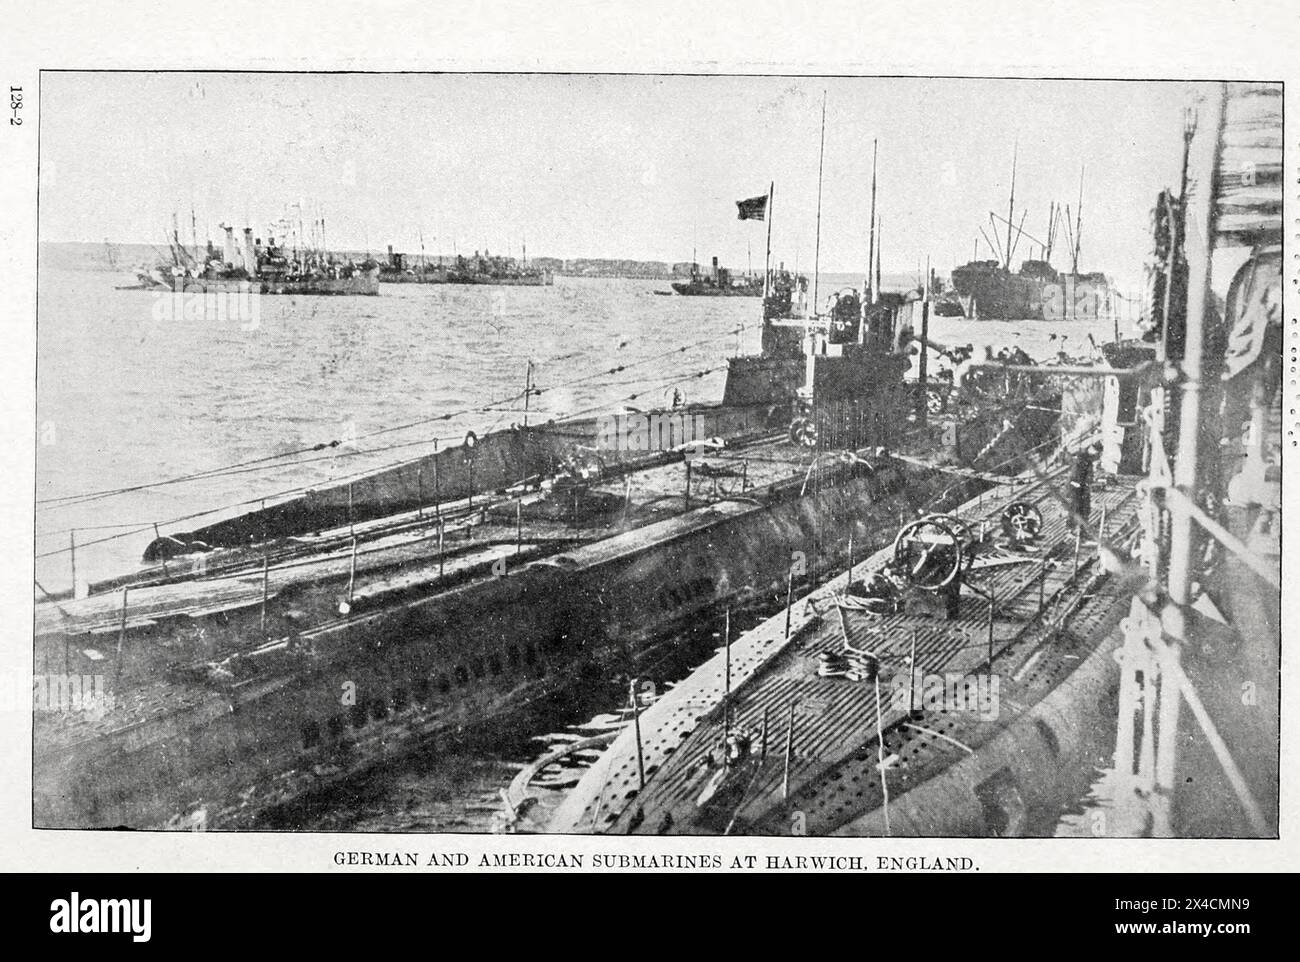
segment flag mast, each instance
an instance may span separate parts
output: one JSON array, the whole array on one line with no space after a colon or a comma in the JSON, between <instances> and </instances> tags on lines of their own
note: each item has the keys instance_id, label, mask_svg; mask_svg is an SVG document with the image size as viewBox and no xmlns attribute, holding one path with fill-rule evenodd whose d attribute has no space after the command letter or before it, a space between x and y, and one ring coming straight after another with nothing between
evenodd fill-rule
<instances>
[{"instance_id":1,"label":"flag mast","mask_svg":"<svg viewBox=\"0 0 1300 962\"><path fill-rule=\"evenodd\" d=\"M820 230L822 190L822 181L824 162L824 144L826 105L826 90L823 94L823 103L819 160L818 194L815 239L814 276L813 281L813 316L817 317L818 305Z\"/></svg>"},{"instance_id":2,"label":"flag mast","mask_svg":"<svg viewBox=\"0 0 1300 962\"><path fill-rule=\"evenodd\" d=\"M766 310L767 300L770 293L770 267L771 233L774 187L774 181L770 182L765 214L767 222L767 228L763 298L763 313L766 318Z\"/></svg>"},{"instance_id":3,"label":"flag mast","mask_svg":"<svg viewBox=\"0 0 1300 962\"><path fill-rule=\"evenodd\" d=\"M870 215L871 219L867 279L867 302L875 304L878 294L876 287L872 282L872 273L875 261L876 229L876 169L878 141L873 138L873 159L872 174L871 207Z\"/></svg>"}]
</instances>

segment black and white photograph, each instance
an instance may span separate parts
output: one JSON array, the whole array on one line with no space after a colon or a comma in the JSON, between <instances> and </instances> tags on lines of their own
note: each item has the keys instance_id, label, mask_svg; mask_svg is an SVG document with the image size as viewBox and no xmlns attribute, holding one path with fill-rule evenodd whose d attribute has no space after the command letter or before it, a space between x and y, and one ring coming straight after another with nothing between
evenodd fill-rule
<instances>
[{"instance_id":1,"label":"black and white photograph","mask_svg":"<svg viewBox=\"0 0 1300 962\"><path fill-rule=\"evenodd\" d=\"M1293 447L1295 353L1283 356L1283 86L1244 67L1236 80L781 73L42 69L37 87L8 88L14 121L39 97L30 827L40 830L418 834L1130 839L1279 837L1282 451Z\"/></svg>"}]
</instances>

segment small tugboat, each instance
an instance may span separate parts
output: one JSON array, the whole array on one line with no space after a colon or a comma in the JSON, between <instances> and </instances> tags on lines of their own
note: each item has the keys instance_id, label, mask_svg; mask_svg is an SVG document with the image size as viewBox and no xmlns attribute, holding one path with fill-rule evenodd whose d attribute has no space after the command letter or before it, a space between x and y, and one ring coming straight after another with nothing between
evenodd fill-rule
<instances>
[{"instance_id":1,"label":"small tugboat","mask_svg":"<svg viewBox=\"0 0 1300 962\"><path fill-rule=\"evenodd\" d=\"M742 296L757 297L762 296L764 289L763 278L749 274L737 276L727 269L719 266L717 257L713 257L711 268L708 272L701 272L698 264L692 262L689 280L671 282L671 287L677 294L685 296Z\"/></svg>"},{"instance_id":2,"label":"small tugboat","mask_svg":"<svg viewBox=\"0 0 1300 962\"><path fill-rule=\"evenodd\" d=\"M767 194L736 202L739 220L766 221L766 246L763 276L755 276L751 271L740 277L719 265L717 256L713 257L710 272L701 272L697 263L692 260L689 280L671 283L673 291L683 296L761 296L763 300L763 318L768 319L788 319L808 316L808 277L787 271L783 262L773 269L771 262L771 229L773 216L774 181Z\"/></svg>"}]
</instances>

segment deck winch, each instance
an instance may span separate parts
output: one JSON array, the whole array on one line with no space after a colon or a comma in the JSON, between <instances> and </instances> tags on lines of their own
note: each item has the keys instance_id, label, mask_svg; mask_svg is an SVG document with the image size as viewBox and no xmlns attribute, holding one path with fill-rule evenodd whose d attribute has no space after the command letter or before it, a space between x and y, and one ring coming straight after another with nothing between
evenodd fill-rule
<instances>
[{"instance_id":1,"label":"deck winch","mask_svg":"<svg viewBox=\"0 0 1300 962\"><path fill-rule=\"evenodd\" d=\"M896 537L893 550L893 569L911 588L943 596L947 616L950 620L958 616L963 575L968 570L979 544L965 523L949 515L929 515L902 526Z\"/></svg>"}]
</instances>

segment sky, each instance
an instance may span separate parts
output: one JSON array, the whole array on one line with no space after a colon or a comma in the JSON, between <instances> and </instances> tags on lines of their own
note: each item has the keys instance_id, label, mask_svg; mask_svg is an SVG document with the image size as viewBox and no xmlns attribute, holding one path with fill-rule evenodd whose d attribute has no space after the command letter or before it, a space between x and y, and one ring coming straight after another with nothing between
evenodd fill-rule
<instances>
[{"instance_id":1,"label":"sky","mask_svg":"<svg viewBox=\"0 0 1300 962\"><path fill-rule=\"evenodd\" d=\"M1052 200L1076 207L1083 175L1082 270L1136 278L1149 246L1149 215L1159 189L1178 180L1184 108L1195 104L1203 91L1191 83L651 75L44 73L40 89L40 239L161 243L176 213L186 240L193 208L200 238L220 238L218 223L253 226L257 236L299 204L307 220L323 215L329 247L420 250L468 253L479 248L518 256L525 240L529 255L609 257L706 262L713 255L732 268L763 264L766 223L737 220L735 201L775 190L772 215L773 260L808 271L817 246L817 188L823 92L826 109L819 261L824 272L859 273L867 262L873 140L878 140L877 196L885 271L912 271L928 257L941 273L970 258L991 210L1006 215L1013 155L1016 159L1016 219L1030 236L1043 237ZM1030 240L1020 240L1015 260L1029 255Z\"/></svg>"}]
</instances>

